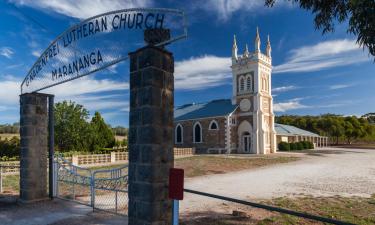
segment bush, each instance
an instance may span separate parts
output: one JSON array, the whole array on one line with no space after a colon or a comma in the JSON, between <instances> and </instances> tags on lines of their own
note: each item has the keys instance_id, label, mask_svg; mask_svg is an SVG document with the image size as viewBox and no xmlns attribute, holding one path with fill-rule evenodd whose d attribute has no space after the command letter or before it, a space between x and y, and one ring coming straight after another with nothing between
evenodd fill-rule
<instances>
[{"instance_id":1,"label":"bush","mask_svg":"<svg viewBox=\"0 0 375 225\"><path fill-rule=\"evenodd\" d=\"M278 145L278 149L281 151L290 151L290 144L286 142L280 142Z\"/></svg>"},{"instance_id":2,"label":"bush","mask_svg":"<svg viewBox=\"0 0 375 225\"><path fill-rule=\"evenodd\" d=\"M8 161L10 160L19 158L20 152L20 142L19 138L15 137L14 137L10 139L0 140L0 157L2 160L3 161Z\"/></svg>"},{"instance_id":3,"label":"bush","mask_svg":"<svg viewBox=\"0 0 375 225\"><path fill-rule=\"evenodd\" d=\"M298 142L294 144L296 144L296 150L301 150L305 149L303 143L302 142Z\"/></svg>"},{"instance_id":4,"label":"bush","mask_svg":"<svg viewBox=\"0 0 375 225\"><path fill-rule=\"evenodd\" d=\"M297 150L297 146L296 143L290 143L290 150Z\"/></svg>"},{"instance_id":5,"label":"bush","mask_svg":"<svg viewBox=\"0 0 375 225\"><path fill-rule=\"evenodd\" d=\"M308 149L314 149L314 144L312 142L308 142L308 146L309 144Z\"/></svg>"}]
</instances>

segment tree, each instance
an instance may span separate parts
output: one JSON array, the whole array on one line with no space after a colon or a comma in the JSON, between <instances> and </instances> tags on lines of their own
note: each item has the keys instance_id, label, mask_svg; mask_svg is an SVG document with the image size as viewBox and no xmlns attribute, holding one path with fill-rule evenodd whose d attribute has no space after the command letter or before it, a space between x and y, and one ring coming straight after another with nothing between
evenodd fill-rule
<instances>
[{"instance_id":1,"label":"tree","mask_svg":"<svg viewBox=\"0 0 375 225\"><path fill-rule=\"evenodd\" d=\"M97 150L108 147L113 147L115 144L115 137L111 127L104 122L104 120L99 112L95 112L95 114L91 121L90 125L93 132L93 136L91 141L91 149L96 150Z\"/></svg>"},{"instance_id":2,"label":"tree","mask_svg":"<svg viewBox=\"0 0 375 225\"><path fill-rule=\"evenodd\" d=\"M337 20L340 24L349 20L349 25L347 32L357 36L357 42L363 47L367 47L371 55L375 56L375 0L287 0L299 3L300 8L307 10L311 10L315 15L314 24L315 22L315 29L322 30L323 34L334 31L335 21ZM267 7L272 7L277 0L264 0Z\"/></svg>"},{"instance_id":3,"label":"tree","mask_svg":"<svg viewBox=\"0 0 375 225\"><path fill-rule=\"evenodd\" d=\"M92 131L91 130L88 122L87 121L89 118L89 112L83 106L70 101L63 101L63 102L55 104L54 112L55 114L55 141L57 146L60 151L70 151L74 150L79 151L89 151L91 136Z\"/></svg>"}]
</instances>

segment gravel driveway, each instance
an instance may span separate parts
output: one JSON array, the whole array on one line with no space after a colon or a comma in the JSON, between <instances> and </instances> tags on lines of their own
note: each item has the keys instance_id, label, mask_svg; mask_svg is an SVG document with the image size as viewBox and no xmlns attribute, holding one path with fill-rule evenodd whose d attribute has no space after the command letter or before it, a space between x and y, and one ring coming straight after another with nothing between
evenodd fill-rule
<instances>
[{"instance_id":1,"label":"gravel driveway","mask_svg":"<svg viewBox=\"0 0 375 225\"><path fill-rule=\"evenodd\" d=\"M308 153L292 153L295 155L302 156L302 160L286 164L279 164L269 167L224 174L199 177L187 179L185 181L185 187L191 189L235 198L242 199L256 200L267 199L278 197L299 195L328 196L355 196L368 197L375 193L375 150L326 148L328 149L318 150ZM185 194L185 198L180 207L182 212L195 212L205 210L216 210L218 205L225 205L225 202L205 197L189 194Z\"/></svg>"}]
</instances>

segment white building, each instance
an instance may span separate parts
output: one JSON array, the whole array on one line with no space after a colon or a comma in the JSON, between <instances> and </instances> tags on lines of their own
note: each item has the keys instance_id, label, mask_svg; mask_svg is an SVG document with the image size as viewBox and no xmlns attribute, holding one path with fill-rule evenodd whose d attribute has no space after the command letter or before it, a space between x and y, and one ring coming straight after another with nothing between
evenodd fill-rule
<instances>
[{"instance_id":1,"label":"white building","mask_svg":"<svg viewBox=\"0 0 375 225\"><path fill-rule=\"evenodd\" d=\"M231 100L219 99L207 103L189 104L175 108L175 139L176 147L195 147L198 153L242 153L265 154L277 152L277 143L282 140L290 142L301 140L306 137L318 146L321 143L315 142L321 139L319 135L290 126L278 124L274 124L273 99L271 94L272 86L271 77L272 69L271 44L269 38L267 39L265 53L261 51L261 43L258 28L254 41L254 51L249 52L247 44L242 55L238 54L238 49L235 37L232 48L232 83L233 87Z\"/></svg>"}]
</instances>

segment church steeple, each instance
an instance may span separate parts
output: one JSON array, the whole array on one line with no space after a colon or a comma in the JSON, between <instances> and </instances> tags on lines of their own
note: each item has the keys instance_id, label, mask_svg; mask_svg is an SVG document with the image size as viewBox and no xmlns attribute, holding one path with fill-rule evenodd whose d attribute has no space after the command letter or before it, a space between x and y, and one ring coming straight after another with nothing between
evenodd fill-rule
<instances>
[{"instance_id":1,"label":"church steeple","mask_svg":"<svg viewBox=\"0 0 375 225\"><path fill-rule=\"evenodd\" d=\"M232 60L237 60L238 58L237 52L238 50L236 42L236 37L234 34L234 37L232 49Z\"/></svg>"},{"instance_id":2,"label":"church steeple","mask_svg":"<svg viewBox=\"0 0 375 225\"><path fill-rule=\"evenodd\" d=\"M272 51L270 42L269 35L267 36L267 40L266 55L269 57L271 57L271 51Z\"/></svg>"},{"instance_id":3,"label":"church steeple","mask_svg":"<svg viewBox=\"0 0 375 225\"><path fill-rule=\"evenodd\" d=\"M256 53L260 52L260 39L258 27L256 29L255 45L255 51Z\"/></svg>"},{"instance_id":4,"label":"church steeple","mask_svg":"<svg viewBox=\"0 0 375 225\"><path fill-rule=\"evenodd\" d=\"M248 45L246 43L245 48L245 50L243 55L244 57L248 57L249 55Z\"/></svg>"}]
</instances>

